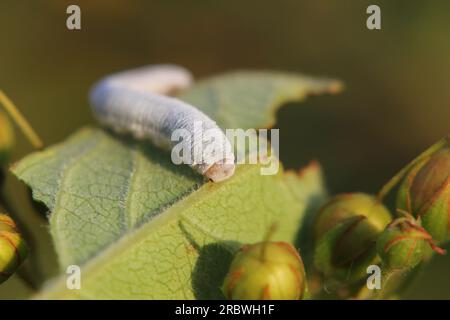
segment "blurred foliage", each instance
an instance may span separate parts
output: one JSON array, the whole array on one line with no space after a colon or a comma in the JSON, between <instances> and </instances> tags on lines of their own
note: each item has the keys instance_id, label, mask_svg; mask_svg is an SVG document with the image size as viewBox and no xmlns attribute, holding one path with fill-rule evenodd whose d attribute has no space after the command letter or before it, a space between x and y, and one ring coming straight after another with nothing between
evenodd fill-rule
<instances>
[{"instance_id":1,"label":"blurred foliage","mask_svg":"<svg viewBox=\"0 0 450 320\"><path fill-rule=\"evenodd\" d=\"M337 77L346 81L346 90L342 95L309 100L304 108L288 107L279 112L277 127L281 129L281 158L287 168L298 168L313 158L321 160L331 192L357 191L374 192L401 167L435 141L449 133L450 103L450 44L448 37L450 26L450 1L376 1L382 12L382 31L370 31L365 27L366 9L372 1L328 0L315 1L281 0L276 2L265 0L231 1L131 0L126 2L117 0L76 1L82 8L82 31L68 31L65 26L66 6L75 2L63 0L39 0L31 1L1 0L0 8L0 86L19 106L48 144L59 142L80 126L93 122L86 98L90 85L97 79L110 72L150 63L173 62L190 68L197 77L240 68L277 69ZM450 298L450 291L442 279L449 278L450 255L434 260L413 288L409 298ZM32 217L31 232L44 253L37 263L49 264L47 278L52 272L52 252L49 246L43 218ZM31 150L22 137L18 137L14 160L18 160ZM9 189L28 197L27 190L9 176ZM18 201L25 215L28 204Z\"/></svg>"}]
</instances>

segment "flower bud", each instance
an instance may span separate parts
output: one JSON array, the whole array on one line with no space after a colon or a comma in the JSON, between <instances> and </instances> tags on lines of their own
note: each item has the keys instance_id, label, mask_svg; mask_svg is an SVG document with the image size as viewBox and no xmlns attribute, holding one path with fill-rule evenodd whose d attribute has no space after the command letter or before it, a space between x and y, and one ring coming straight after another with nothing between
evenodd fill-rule
<instances>
[{"instance_id":1,"label":"flower bud","mask_svg":"<svg viewBox=\"0 0 450 320\"><path fill-rule=\"evenodd\" d=\"M314 262L317 269L322 272L325 277L350 282L359 280L366 275L366 267L376 261L376 241L380 233L391 220L391 216L388 210L373 196L360 193L339 195L330 200L320 211L314 225L316 244L314 258Z\"/></svg>"},{"instance_id":2,"label":"flower bud","mask_svg":"<svg viewBox=\"0 0 450 320\"><path fill-rule=\"evenodd\" d=\"M383 266L389 270L408 270L413 268L419 264L432 250L442 254L443 250L435 246L434 242L430 234L423 228L416 223L413 219L405 218L399 218L390 223L381 234L377 242L377 251L382 260Z\"/></svg>"},{"instance_id":3,"label":"flower bud","mask_svg":"<svg viewBox=\"0 0 450 320\"><path fill-rule=\"evenodd\" d=\"M27 249L24 241L20 234L18 233L17 228L13 220L8 216L4 214L0 214L0 283L4 282L11 276L24 260L27 255Z\"/></svg>"},{"instance_id":4,"label":"flower bud","mask_svg":"<svg viewBox=\"0 0 450 320\"><path fill-rule=\"evenodd\" d=\"M397 200L397 208L410 214L421 221L421 225L427 230L436 241L440 242L450 240L450 146L447 145L418 164L410 171L404 180L399 190Z\"/></svg>"},{"instance_id":5,"label":"flower bud","mask_svg":"<svg viewBox=\"0 0 450 320\"><path fill-rule=\"evenodd\" d=\"M231 264L229 272L224 281L222 290L227 298L233 300L298 300L303 298L306 289L306 278L303 263L299 254L293 246L285 242L269 242L267 241L249 245L244 245L236 255Z\"/></svg>"},{"instance_id":6,"label":"flower bud","mask_svg":"<svg viewBox=\"0 0 450 320\"><path fill-rule=\"evenodd\" d=\"M4 113L0 111L0 167L1 167L7 164L12 152L12 149L14 141L14 134L12 126L8 119Z\"/></svg>"},{"instance_id":7,"label":"flower bud","mask_svg":"<svg viewBox=\"0 0 450 320\"><path fill-rule=\"evenodd\" d=\"M372 195L361 193L347 193L335 196L331 199L322 207L315 220L314 227L314 231L315 239L318 239L334 226L348 218L358 216L363 216L369 218L371 224L377 229L381 231L391 220L391 216L387 208Z\"/></svg>"}]
</instances>

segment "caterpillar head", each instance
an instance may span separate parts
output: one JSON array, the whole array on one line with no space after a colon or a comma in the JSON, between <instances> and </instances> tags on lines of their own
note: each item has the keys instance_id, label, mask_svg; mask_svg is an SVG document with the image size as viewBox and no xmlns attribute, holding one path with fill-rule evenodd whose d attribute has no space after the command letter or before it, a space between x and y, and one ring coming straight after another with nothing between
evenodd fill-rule
<instances>
[{"instance_id":1,"label":"caterpillar head","mask_svg":"<svg viewBox=\"0 0 450 320\"><path fill-rule=\"evenodd\" d=\"M234 163L218 163L220 162L213 164L205 173L206 176L214 182L219 182L227 179L233 175L235 170L235 166Z\"/></svg>"}]
</instances>

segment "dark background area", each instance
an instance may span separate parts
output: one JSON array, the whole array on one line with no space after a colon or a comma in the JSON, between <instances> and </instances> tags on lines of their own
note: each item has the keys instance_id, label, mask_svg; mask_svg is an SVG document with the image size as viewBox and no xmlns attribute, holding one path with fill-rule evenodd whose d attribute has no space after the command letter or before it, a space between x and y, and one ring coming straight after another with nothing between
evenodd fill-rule
<instances>
[{"instance_id":1,"label":"dark background area","mask_svg":"<svg viewBox=\"0 0 450 320\"><path fill-rule=\"evenodd\" d=\"M111 72L153 63L176 63L188 68L199 78L235 69L273 69L336 77L345 82L346 89L341 95L311 98L301 105L290 104L279 112L277 126L281 135L281 159L287 168L299 168L314 158L322 164L331 193L354 191L374 192L406 163L438 139L449 134L450 98L450 1L372 1L290 0L276 1L190 0L129 1L107 0L83 1L37 0L32 1L0 0L0 86L21 109L48 145L61 141L78 128L87 124L94 124L87 101L87 92L94 81ZM450 259L448 255L436 258L410 291L409 298L450 298ZM82 9L82 31L66 30L66 6L77 3ZM382 30L367 30L366 25L366 8L370 3L381 6ZM14 159L18 160L32 150L19 134ZM11 297L17 288L11 284L0 287L0 297ZM40 234L45 232L44 222L40 222ZM13 180L10 185L20 188Z\"/></svg>"}]
</instances>

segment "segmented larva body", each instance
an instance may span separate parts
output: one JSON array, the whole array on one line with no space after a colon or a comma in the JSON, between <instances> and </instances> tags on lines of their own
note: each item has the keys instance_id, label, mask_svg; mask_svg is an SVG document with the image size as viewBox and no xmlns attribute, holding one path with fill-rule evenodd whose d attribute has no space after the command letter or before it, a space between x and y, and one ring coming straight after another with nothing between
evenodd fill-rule
<instances>
[{"instance_id":1,"label":"segmented larva body","mask_svg":"<svg viewBox=\"0 0 450 320\"><path fill-rule=\"evenodd\" d=\"M149 139L159 147L169 148L180 142L172 141L171 137L175 130L182 130L189 133L182 141L183 145L193 156L193 161L189 163L196 171L216 182L224 180L233 175L235 167L234 162L234 155L230 143L223 132L212 119L193 106L175 98L166 96L174 91L186 88L192 83L192 75L183 68L172 65L159 65L140 68L111 75L99 81L92 89L90 98L94 114L100 123L111 128L116 131L129 133L138 139ZM219 133L214 136L215 139L204 139L204 133L210 130Z\"/></svg>"}]
</instances>

